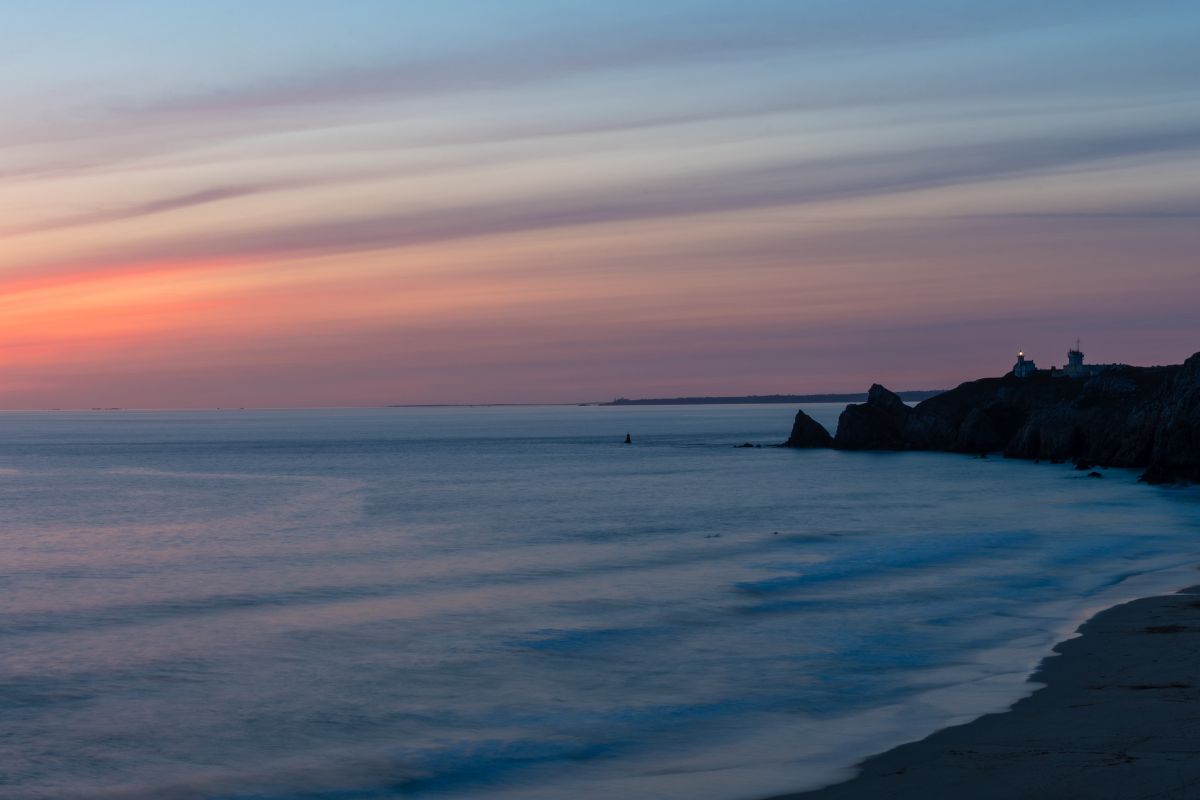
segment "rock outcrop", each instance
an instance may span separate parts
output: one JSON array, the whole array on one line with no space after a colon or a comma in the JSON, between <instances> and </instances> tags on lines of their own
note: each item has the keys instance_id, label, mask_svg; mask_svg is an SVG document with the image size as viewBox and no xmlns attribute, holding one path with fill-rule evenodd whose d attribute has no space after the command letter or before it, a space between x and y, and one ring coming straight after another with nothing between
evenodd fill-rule
<instances>
[{"instance_id":1,"label":"rock outcrop","mask_svg":"<svg viewBox=\"0 0 1200 800\"><path fill-rule=\"evenodd\" d=\"M850 450L931 450L970 453L1002 452L1006 457L1083 462L1096 465L1145 468L1144 479L1155 483L1182 481L1200 482L1200 352L1178 366L1115 368L1089 378L1068 378L1042 374L1023 378L1009 376L972 381L909 408L897 395L878 385L872 386L866 403L849 405L841 415L832 444L821 444L820 435L804 436L812 419L800 413L788 445L813 447L826 446Z\"/></svg>"},{"instance_id":2,"label":"rock outcrop","mask_svg":"<svg viewBox=\"0 0 1200 800\"><path fill-rule=\"evenodd\" d=\"M1185 362L1165 396L1155 420L1148 469L1142 478L1155 483L1181 481L1200 483L1200 352Z\"/></svg>"},{"instance_id":3,"label":"rock outcrop","mask_svg":"<svg viewBox=\"0 0 1200 800\"><path fill-rule=\"evenodd\" d=\"M794 448L828 448L833 446L833 438L824 427L801 410L797 412L789 437L783 446Z\"/></svg>"},{"instance_id":4,"label":"rock outcrop","mask_svg":"<svg viewBox=\"0 0 1200 800\"><path fill-rule=\"evenodd\" d=\"M899 396L878 384L870 387L866 404L849 404L840 416L833 446L842 449L873 449L896 450L907 449L905 431L913 410L903 402Z\"/></svg>"}]
</instances>

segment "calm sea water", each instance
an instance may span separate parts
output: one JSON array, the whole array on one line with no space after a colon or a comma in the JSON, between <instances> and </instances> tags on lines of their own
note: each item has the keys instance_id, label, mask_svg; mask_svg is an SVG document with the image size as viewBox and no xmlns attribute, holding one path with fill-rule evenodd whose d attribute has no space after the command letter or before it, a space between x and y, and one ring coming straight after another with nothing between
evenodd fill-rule
<instances>
[{"instance_id":1,"label":"calm sea water","mask_svg":"<svg viewBox=\"0 0 1200 800\"><path fill-rule=\"evenodd\" d=\"M25 798L341 798L674 798L734 800L829 782L862 756L1016 700L1028 670L1089 611L1128 596L1195 583L1200 554L1200 494L1136 485L1134 474L1112 470L1100 481L1066 467L932 454L857 454L733 448L743 441L771 444L786 438L792 407L394 409L305 411L8 413L0 422L0 797ZM831 425L839 406L813 406L813 416Z\"/></svg>"}]
</instances>

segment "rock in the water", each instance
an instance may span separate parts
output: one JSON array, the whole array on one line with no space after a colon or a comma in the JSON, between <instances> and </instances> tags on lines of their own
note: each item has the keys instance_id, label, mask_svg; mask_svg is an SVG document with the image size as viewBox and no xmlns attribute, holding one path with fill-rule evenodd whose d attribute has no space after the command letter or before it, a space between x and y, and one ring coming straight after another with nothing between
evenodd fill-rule
<instances>
[{"instance_id":1,"label":"rock in the water","mask_svg":"<svg viewBox=\"0 0 1200 800\"><path fill-rule=\"evenodd\" d=\"M833 438L825 428L801 410L798 410L795 419L789 438L783 445L784 447L799 448L827 448L833 446Z\"/></svg>"},{"instance_id":2,"label":"rock in the water","mask_svg":"<svg viewBox=\"0 0 1200 800\"><path fill-rule=\"evenodd\" d=\"M840 449L865 450L907 450L906 427L912 411L897 395L877 383L869 389L867 403L848 405L839 418L837 432L834 438L834 446Z\"/></svg>"}]
</instances>

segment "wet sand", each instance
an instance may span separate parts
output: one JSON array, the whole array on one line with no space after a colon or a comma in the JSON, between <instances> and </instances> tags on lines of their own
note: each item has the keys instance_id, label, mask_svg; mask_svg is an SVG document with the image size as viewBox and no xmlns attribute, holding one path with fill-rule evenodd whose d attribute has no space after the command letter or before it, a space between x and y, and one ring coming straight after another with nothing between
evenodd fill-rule
<instances>
[{"instance_id":1,"label":"wet sand","mask_svg":"<svg viewBox=\"0 0 1200 800\"><path fill-rule=\"evenodd\" d=\"M1200 589L1199 585L1173 595L1144 598L1105 610L1080 627L1081 636L1060 643L1030 679L1046 685L1005 712L987 715L965 725L943 729L920 741L904 745L861 763L858 777L824 789L782 796L773 800L964 800L1091 800L1193 800L1200 797Z\"/></svg>"}]
</instances>

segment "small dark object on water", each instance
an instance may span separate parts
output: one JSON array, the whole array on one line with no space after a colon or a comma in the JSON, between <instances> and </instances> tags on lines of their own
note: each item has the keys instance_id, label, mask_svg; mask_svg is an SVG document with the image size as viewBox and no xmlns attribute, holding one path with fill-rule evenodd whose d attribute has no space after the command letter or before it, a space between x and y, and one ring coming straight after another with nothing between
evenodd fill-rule
<instances>
[{"instance_id":1,"label":"small dark object on water","mask_svg":"<svg viewBox=\"0 0 1200 800\"><path fill-rule=\"evenodd\" d=\"M733 446L736 448L753 448L754 446L751 442L746 442L742 444Z\"/></svg>"},{"instance_id":2,"label":"small dark object on water","mask_svg":"<svg viewBox=\"0 0 1200 800\"><path fill-rule=\"evenodd\" d=\"M774 531L772 535L779 535L779 533L778 531Z\"/></svg>"},{"instance_id":3,"label":"small dark object on water","mask_svg":"<svg viewBox=\"0 0 1200 800\"><path fill-rule=\"evenodd\" d=\"M982 459L986 459L989 457L988 456L987 452L981 452L978 454L978 458Z\"/></svg>"},{"instance_id":4,"label":"small dark object on water","mask_svg":"<svg viewBox=\"0 0 1200 800\"><path fill-rule=\"evenodd\" d=\"M627 433L627 434L624 441L625 444L631 444L632 442L631 435Z\"/></svg>"},{"instance_id":5,"label":"small dark object on water","mask_svg":"<svg viewBox=\"0 0 1200 800\"><path fill-rule=\"evenodd\" d=\"M1088 473L1087 477L1092 478L1101 478L1104 476L1100 472L1092 471Z\"/></svg>"}]
</instances>

